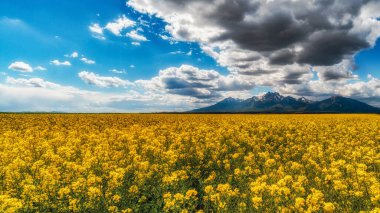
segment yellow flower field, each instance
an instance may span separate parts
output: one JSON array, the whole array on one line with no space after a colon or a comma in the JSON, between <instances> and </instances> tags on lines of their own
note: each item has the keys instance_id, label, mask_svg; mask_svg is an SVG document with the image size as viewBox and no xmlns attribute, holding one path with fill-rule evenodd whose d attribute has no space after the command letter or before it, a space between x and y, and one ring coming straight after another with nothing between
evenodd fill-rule
<instances>
[{"instance_id":1,"label":"yellow flower field","mask_svg":"<svg viewBox=\"0 0 380 213\"><path fill-rule=\"evenodd\" d=\"M0 212L361 212L380 212L380 115L186 115L134 114L0 114Z\"/></svg>"}]
</instances>

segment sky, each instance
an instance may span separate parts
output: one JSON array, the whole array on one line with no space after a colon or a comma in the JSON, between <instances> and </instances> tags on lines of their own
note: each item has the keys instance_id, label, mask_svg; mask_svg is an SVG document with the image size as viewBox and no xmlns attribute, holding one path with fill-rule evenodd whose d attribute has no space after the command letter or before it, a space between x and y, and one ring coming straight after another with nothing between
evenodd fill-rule
<instances>
[{"instance_id":1,"label":"sky","mask_svg":"<svg viewBox=\"0 0 380 213\"><path fill-rule=\"evenodd\" d=\"M73 112L142 112L183 111L209 105L228 97L244 99L270 91L275 91L285 95L320 100L333 95L340 95L360 100L380 107L380 2L376 0L180 0L116 0L112 1L102 0L0 0L0 111Z\"/></svg>"}]
</instances>

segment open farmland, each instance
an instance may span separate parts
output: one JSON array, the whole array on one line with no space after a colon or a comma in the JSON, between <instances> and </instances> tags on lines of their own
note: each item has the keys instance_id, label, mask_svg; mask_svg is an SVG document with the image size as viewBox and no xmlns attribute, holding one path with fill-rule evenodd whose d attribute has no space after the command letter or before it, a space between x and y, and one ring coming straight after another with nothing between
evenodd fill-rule
<instances>
[{"instance_id":1,"label":"open farmland","mask_svg":"<svg viewBox=\"0 0 380 213\"><path fill-rule=\"evenodd\" d=\"M143 114L0 114L0 211L11 212L203 212L338 212L380 211L380 116L376 115L179 115Z\"/></svg>"}]
</instances>

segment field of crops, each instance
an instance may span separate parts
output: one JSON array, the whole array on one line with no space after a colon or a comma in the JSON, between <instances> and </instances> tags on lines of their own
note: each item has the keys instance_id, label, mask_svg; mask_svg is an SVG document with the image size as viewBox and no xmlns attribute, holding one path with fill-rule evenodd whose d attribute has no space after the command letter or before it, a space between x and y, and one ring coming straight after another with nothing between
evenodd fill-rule
<instances>
[{"instance_id":1,"label":"field of crops","mask_svg":"<svg viewBox=\"0 0 380 213\"><path fill-rule=\"evenodd\" d=\"M380 212L380 116L376 115L156 115L110 114L0 114L0 212L194 212L360 212Z\"/></svg>"}]
</instances>

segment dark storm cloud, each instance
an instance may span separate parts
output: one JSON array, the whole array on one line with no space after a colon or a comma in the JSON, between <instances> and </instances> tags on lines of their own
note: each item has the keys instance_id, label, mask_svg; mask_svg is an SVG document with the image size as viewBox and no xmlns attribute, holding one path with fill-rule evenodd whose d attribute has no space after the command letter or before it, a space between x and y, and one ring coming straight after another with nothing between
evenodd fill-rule
<instances>
[{"instance_id":1,"label":"dark storm cloud","mask_svg":"<svg viewBox=\"0 0 380 213\"><path fill-rule=\"evenodd\" d=\"M225 1L220 4L209 14L205 14L206 17L222 25L229 25L229 24L233 25L237 23L242 22L246 14L254 14L260 6L259 2L250 1L242 0L234 0L230 1Z\"/></svg>"},{"instance_id":2,"label":"dark storm cloud","mask_svg":"<svg viewBox=\"0 0 380 213\"><path fill-rule=\"evenodd\" d=\"M273 74L278 72L275 70L269 70L261 69L257 69L255 70L241 71L238 73L242 75L253 76L259 76Z\"/></svg>"},{"instance_id":3,"label":"dark storm cloud","mask_svg":"<svg viewBox=\"0 0 380 213\"><path fill-rule=\"evenodd\" d=\"M350 33L354 27L354 21L358 16L362 7L369 2L378 0L334 0L294 1L290 0L274 1L248 0L164 0L166 1L145 3L150 5L158 10L150 13L158 14L163 17L168 17L168 22L173 27L175 36L187 40L199 39L206 44L214 44L221 41L233 41L240 49L258 52L261 56L268 57L271 65L288 65L297 62L302 64L327 66L339 63L346 56L351 56L358 51L369 46L363 33L354 34ZM221 33L213 35L197 34L201 28L206 31L212 27L221 29ZM178 15L190 16L191 19L179 19L171 24L173 14ZM299 47L304 50L296 56L293 51ZM131 0L131 5L139 5L138 0ZM241 70L249 66L242 65ZM232 62L229 66L236 67ZM198 30L192 32L193 27ZM290 51L281 51L286 48ZM234 59L235 61L239 61L238 57Z\"/></svg>"},{"instance_id":4,"label":"dark storm cloud","mask_svg":"<svg viewBox=\"0 0 380 213\"><path fill-rule=\"evenodd\" d=\"M285 77L283 81L283 83L290 84L298 84L302 83L300 79L304 74L305 73L295 73L297 72L293 73L292 72L288 73Z\"/></svg>"},{"instance_id":5,"label":"dark storm cloud","mask_svg":"<svg viewBox=\"0 0 380 213\"><path fill-rule=\"evenodd\" d=\"M175 89L194 88L207 88L211 87L211 85L200 83L202 82L195 82L191 83L183 79L177 78L166 78L162 79L162 81L164 84L166 89L170 89L168 90Z\"/></svg>"},{"instance_id":6,"label":"dark storm cloud","mask_svg":"<svg viewBox=\"0 0 380 213\"><path fill-rule=\"evenodd\" d=\"M243 64L238 64L234 66L237 67L241 69L246 69L251 67L251 64L250 63L247 63Z\"/></svg>"},{"instance_id":7,"label":"dark storm cloud","mask_svg":"<svg viewBox=\"0 0 380 213\"><path fill-rule=\"evenodd\" d=\"M338 80L352 78L352 74L351 74L348 72L339 72L329 71L327 72L323 72L321 75L321 79L325 81Z\"/></svg>"},{"instance_id":8,"label":"dark storm cloud","mask_svg":"<svg viewBox=\"0 0 380 213\"><path fill-rule=\"evenodd\" d=\"M353 27L351 19L344 23L334 23L330 20L342 20L347 13L355 17L360 10L361 6L368 1L330 1L315 1L315 7L312 9L302 8L302 3L289 2L285 10L280 2L277 7L273 5L267 5L254 1L241 1L227 1L217 6L212 15L202 15L213 18L225 31L222 35L213 39L218 40L226 40L230 39L237 43L241 48L262 52L279 50L283 48L290 47L294 44L299 43L304 43L308 48L307 38L317 32L323 30L332 31L344 29L346 34ZM355 45L351 48L338 48L342 50L348 50L348 52L340 51L335 52L334 58L341 58L346 54L352 54L350 49L357 49L356 43L341 43L341 45ZM271 11L262 15L256 11L267 6ZM253 21L247 21L243 19L249 15L258 17Z\"/></svg>"},{"instance_id":9,"label":"dark storm cloud","mask_svg":"<svg viewBox=\"0 0 380 213\"><path fill-rule=\"evenodd\" d=\"M206 92L206 93L196 88L185 88L181 89L174 89L167 91L171 94L174 94L178 95L194 97L200 99L210 99L217 98L221 97L220 93L214 92Z\"/></svg>"},{"instance_id":10,"label":"dark storm cloud","mask_svg":"<svg viewBox=\"0 0 380 213\"><path fill-rule=\"evenodd\" d=\"M299 89L295 91L291 94L303 97L320 97L327 98L333 96L334 94L333 92L329 93L322 92L318 92L306 87L301 87L303 88L297 88Z\"/></svg>"},{"instance_id":11,"label":"dark storm cloud","mask_svg":"<svg viewBox=\"0 0 380 213\"><path fill-rule=\"evenodd\" d=\"M189 69L184 69L180 71L184 74L185 74L187 80L194 81L210 81L216 79L220 77L219 73L215 72L204 72L203 75L199 75L199 73L197 71Z\"/></svg>"},{"instance_id":12,"label":"dark storm cloud","mask_svg":"<svg viewBox=\"0 0 380 213\"><path fill-rule=\"evenodd\" d=\"M309 40L304 44L304 50L300 53L298 61L299 63L303 63L313 65L325 66L337 64L342 60L345 55L351 55L360 50L369 47L368 42L363 39L353 35L351 35L345 31L321 31L323 32L318 32L311 36Z\"/></svg>"},{"instance_id":13,"label":"dark storm cloud","mask_svg":"<svg viewBox=\"0 0 380 213\"><path fill-rule=\"evenodd\" d=\"M242 48L261 52L262 51L273 51L287 47L301 40L305 39L309 32L308 25L305 23L294 20L291 14L283 13L276 14L272 14L265 19L258 23L255 22L251 23L244 22L230 23L226 23L222 24L228 31L215 40L225 40L230 39L237 43Z\"/></svg>"},{"instance_id":14,"label":"dark storm cloud","mask_svg":"<svg viewBox=\"0 0 380 213\"><path fill-rule=\"evenodd\" d=\"M221 91L242 91L251 89L254 84L232 75L224 76L213 70L204 70L188 65L183 65L179 67L171 67L160 71L158 76L154 78L149 82L145 81L139 83L155 85L154 87L165 90L168 94L173 94L193 97L198 99L217 98L221 97Z\"/></svg>"},{"instance_id":15,"label":"dark storm cloud","mask_svg":"<svg viewBox=\"0 0 380 213\"><path fill-rule=\"evenodd\" d=\"M261 58L259 55L254 55L256 56L252 56L241 58L239 58L233 59L237 62L250 62L258 60Z\"/></svg>"},{"instance_id":16,"label":"dark storm cloud","mask_svg":"<svg viewBox=\"0 0 380 213\"><path fill-rule=\"evenodd\" d=\"M329 66L338 63L347 55L351 55L360 50L369 46L365 39L357 35L349 34L349 30L353 28L353 19L338 23L348 14L354 17L357 15L361 7L366 1L316 1L317 7L313 10L301 10L295 5L294 10L288 8L290 11L281 10L272 6L273 12L263 18L258 15L258 21L249 22L244 20L244 15L256 15L257 5L254 10L248 10L249 7L237 7L236 5L244 5L240 0L238 4L231 3L227 10L227 15L214 16L214 18L220 18L216 21L225 29L225 33L214 39L219 40L232 40L241 48L260 52L264 55L271 51L270 63L276 65L283 65L295 63L296 57L292 51L286 51L274 52L286 48L292 48L296 45L303 47L303 51L299 54L297 62L304 64ZM218 10L218 14L224 14L222 10Z\"/></svg>"},{"instance_id":17,"label":"dark storm cloud","mask_svg":"<svg viewBox=\"0 0 380 213\"><path fill-rule=\"evenodd\" d=\"M296 58L296 54L292 51L288 49L284 49L286 50L281 50L273 53L269 58L270 59L270 63L276 65L283 65L290 64L294 63L294 62Z\"/></svg>"},{"instance_id":18,"label":"dark storm cloud","mask_svg":"<svg viewBox=\"0 0 380 213\"><path fill-rule=\"evenodd\" d=\"M310 71L310 67L317 71L320 81L319 90L324 89L326 84L330 86L331 91L338 89L335 83L344 83L345 80L358 78L352 72L352 68L346 64L354 63L354 55L358 52L373 45L379 36L378 24L371 15L373 7L378 0L274 0L166 0L160 1L140 0L129 0L128 4L141 12L157 16L164 19L167 23L166 29L175 39L185 41L198 42L205 53L211 56L222 66L227 67L232 74L239 76L240 80L232 83L225 80L226 86L214 82L218 80L200 79L198 75L194 77L188 76L175 76L184 80L188 83L180 81L166 82L171 93L181 94L196 97L204 97L216 94L220 91L232 91L236 88L240 90L249 90L254 85L278 87L288 85L295 94L299 92L306 96L313 94L324 95L321 91L311 90L315 87L315 82L308 88L302 88L303 84L314 80ZM203 86L208 84L213 86L209 88ZM255 82L250 84L246 82Z\"/></svg>"},{"instance_id":19,"label":"dark storm cloud","mask_svg":"<svg viewBox=\"0 0 380 213\"><path fill-rule=\"evenodd\" d=\"M318 74L319 78L324 81L337 81L351 79L358 77L352 73L355 69L355 67L356 67L354 63L348 60L344 60L339 67L335 66L330 67L320 68Z\"/></svg>"}]
</instances>

